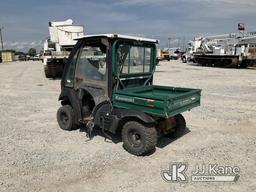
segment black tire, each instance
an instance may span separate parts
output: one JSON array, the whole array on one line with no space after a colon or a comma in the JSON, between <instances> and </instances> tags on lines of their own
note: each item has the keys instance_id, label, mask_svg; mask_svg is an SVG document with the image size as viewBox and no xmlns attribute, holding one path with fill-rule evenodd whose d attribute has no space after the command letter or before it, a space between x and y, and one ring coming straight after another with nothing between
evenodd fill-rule
<instances>
[{"instance_id":1,"label":"black tire","mask_svg":"<svg viewBox=\"0 0 256 192\"><path fill-rule=\"evenodd\" d=\"M59 62L58 64L54 63L50 63L49 65L48 63L48 70L50 71L52 79L53 78L60 78L62 77L63 69L63 64L62 66Z\"/></svg>"},{"instance_id":2,"label":"black tire","mask_svg":"<svg viewBox=\"0 0 256 192\"><path fill-rule=\"evenodd\" d=\"M49 70L48 66L44 66L44 71L46 79L47 78L51 78L52 76Z\"/></svg>"},{"instance_id":3,"label":"black tire","mask_svg":"<svg viewBox=\"0 0 256 192\"><path fill-rule=\"evenodd\" d=\"M61 129L70 131L76 129L76 127L74 115L73 108L69 105L65 105L61 107L60 107L57 112L57 120L59 125Z\"/></svg>"},{"instance_id":4,"label":"black tire","mask_svg":"<svg viewBox=\"0 0 256 192\"><path fill-rule=\"evenodd\" d=\"M248 63L245 61L243 61L239 66L238 64L238 68L240 68L244 69L248 67Z\"/></svg>"},{"instance_id":5,"label":"black tire","mask_svg":"<svg viewBox=\"0 0 256 192\"><path fill-rule=\"evenodd\" d=\"M50 63L52 64L48 64L48 68L51 74L52 78L56 78L57 76L57 68L54 63Z\"/></svg>"},{"instance_id":6,"label":"black tire","mask_svg":"<svg viewBox=\"0 0 256 192\"><path fill-rule=\"evenodd\" d=\"M59 65L58 68L58 75L61 79L64 69L64 65Z\"/></svg>"},{"instance_id":7,"label":"black tire","mask_svg":"<svg viewBox=\"0 0 256 192\"><path fill-rule=\"evenodd\" d=\"M153 127L146 127L143 125L135 121L129 121L123 126L122 133L123 146L126 151L134 155L140 156L148 153L154 149L157 143L157 132L155 128Z\"/></svg>"},{"instance_id":8,"label":"black tire","mask_svg":"<svg viewBox=\"0 0 256 192\"><path fill-rule=\"evenodd\" d=\"M181 114L179 114L175 116L176 124L176 125L173 129L175 130L171 133L171 137L175 138L179 138L180 137L184 134L186 127L186 122L184 118Z\"/></svg>"}]
</instances>

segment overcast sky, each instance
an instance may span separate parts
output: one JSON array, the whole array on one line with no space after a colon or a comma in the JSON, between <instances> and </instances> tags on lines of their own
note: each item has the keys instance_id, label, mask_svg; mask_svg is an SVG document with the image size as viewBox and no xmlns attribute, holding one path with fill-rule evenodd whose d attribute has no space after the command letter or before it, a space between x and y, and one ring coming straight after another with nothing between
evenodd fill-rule
<instances>
[{"instance_id":1,"label":"overcast sky","mask_svg":"<svg viewBox=\"0 0 256 192\"><path fill-rule=\"evenodd\" d=\"M0 7L0 27L3 26L3 37L5 44L5 48L12 48L25 51L32 46L38 48L42 45L42 41L49 36L48 29L48 21L65 20L71 18L75 23L84 25L87 34L112 32L133 35L137 35L156 38L160 40L162 47L167 46L167 40L170 36L173 45L177 46L177 40L175 44L175 39L186 37L186 41L190 38L200 35L208 35L237 32L237 24L240 22L245 22L247 31L256 31L256 0L121 0L117 1L111 0L91 0L44 0L40 1L32 0L2 0Z\"/></svg>"}]
</instances>

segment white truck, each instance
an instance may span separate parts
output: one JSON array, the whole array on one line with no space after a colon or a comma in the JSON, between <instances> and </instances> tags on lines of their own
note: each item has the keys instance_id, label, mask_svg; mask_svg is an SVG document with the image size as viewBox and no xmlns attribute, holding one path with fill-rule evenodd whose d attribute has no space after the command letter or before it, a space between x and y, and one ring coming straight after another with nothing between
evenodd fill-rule
<instances>
[{"instance_id":1,"label":"white truck","mask_svg":"<svg viewBox=\"0 0 256 192\"><path fill-rule=\"evenodd\" d=\"M226 67L246 68L248 66L252 66L256 64L256 32L234 33L218 35L213 36L199 37L194 39L194 44L193 55L195 62L203 66Z\"/></svg>"},{"instance_id":2,"label":"white truck","mask_svg":"<svg viewBox=\"0 0 256 192\"><path fill-rule=\"evenodd\" d=\"M61 21L49 22L49 31L50 37L45 40L43 50L43 54L42 59L44 66L44 70L46 78L52 78L61 77L64 67L66 61L72 49L76 43L76 39L84 35L84 26L82 25L74 25L72 20L70 19L69 19L65 21Z\"/></svg>"}]
</instances>

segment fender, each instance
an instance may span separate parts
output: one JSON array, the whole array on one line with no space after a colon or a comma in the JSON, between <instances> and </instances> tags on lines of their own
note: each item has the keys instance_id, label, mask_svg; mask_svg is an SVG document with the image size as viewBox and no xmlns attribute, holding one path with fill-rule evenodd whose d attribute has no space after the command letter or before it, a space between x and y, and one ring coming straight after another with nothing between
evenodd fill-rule
<instances>
[{"instance_id":1,"label":"fender","mask_svg":"<svg viewBox=\"0 0 256 192\"><path fill-rule=\"evenodd\" d=\"M115 108L112 113L112 122L109 128L109 131L113 133L116 133L118 129L120 129L124 124L127 120L132 120L134 119L135 121L138 120L144 123L145 124L152 125L150 124L155 124L155 120L149 115L143 112L130 109L117 109Z\"/></svg>"},{"instance_id":2,"label":"fender","mask_svg":"<svg viewBox=\"0 0 256 192\"><path fill-rule=\"evenodd\" d=\"M64 90L63 88L59 97L59 101L60 101L64 102L64 104L70 104L72 107L74 111L76 124L79 124L79 120L82 118L81 113L82 115L81 110L81 108L79 102L79 100L76 93L74 89L70 88L68 88L64 87Z\"/></svg>"}]
</instances>

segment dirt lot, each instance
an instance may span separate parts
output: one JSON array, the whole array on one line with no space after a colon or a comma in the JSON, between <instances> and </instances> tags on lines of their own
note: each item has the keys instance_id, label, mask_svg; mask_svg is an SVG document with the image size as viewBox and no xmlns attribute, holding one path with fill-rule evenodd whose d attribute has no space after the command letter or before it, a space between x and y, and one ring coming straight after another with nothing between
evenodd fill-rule
<instances>
[{"instance_id":1,"label":"dirt lot","mask_svg":"<svg viewBox=\"0 0 256 192\"><path fill-rule=\"evenodd\" d=\"M147 192L186 191L254 191L256 186L256 75L256 69L224 69L193 66L175 61L161 62L157 69L154 83L159 84L199 88L203 89L202 96L202 106L184 114L188 129L187 134L175 141L168 138L163 138L159 141L156 151L149 156L139 157L128 154L122 147L122 143L113 143L105 142L103 137L99 136L88 142L84 132L78 130L70 132L64 131L59 128L56 119L56 111L60 105L57 100L60 90L60 80L49 80L44 77L41 62L19 62L4 64L0 64L0 187L0 191L111 191L143 191ZM188 175L196 164L208 163L232 166L236 165L240 167L240 177L237 183L223 183L189 182L184 184L178 183L167 183L161 178L160 173L162 169L168 169L170 162L185 162L189 163Z\"/></svg>"}]
</instances>

